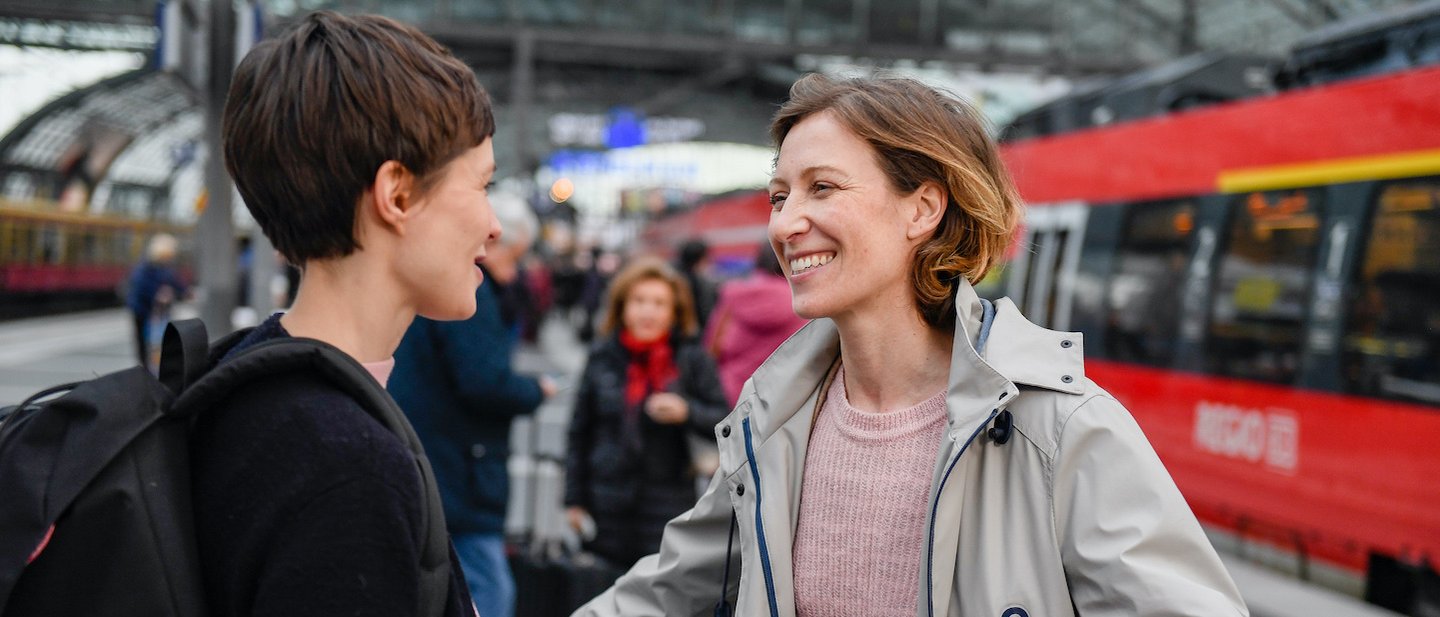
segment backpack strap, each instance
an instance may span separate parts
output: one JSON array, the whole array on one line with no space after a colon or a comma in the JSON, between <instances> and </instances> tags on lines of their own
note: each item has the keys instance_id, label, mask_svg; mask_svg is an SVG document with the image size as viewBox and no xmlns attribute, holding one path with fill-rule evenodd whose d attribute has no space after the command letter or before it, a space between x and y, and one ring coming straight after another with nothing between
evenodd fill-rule
<instances>
[{"instance_id":1,"label":"backpack strap","mask_svg":"<svg viewBox=\"0 0 1440 617\"><path fill-rule=\"evenodd\" d=\"M208 363L209 344L207 331L202 320L197 318L170 322L167 326L163 336L158 374L160 381L174 394L178 394L195 381L204 373Z\"/></svg>"},{"instance_id":2,"label":"backpack strap","mask_svg":"<svg viewBox=\"0 0 1440 617\"><path fill-rule=\"evenodd\" d=\"M212 369L183 392L172 408L176 415L188 415L222 400L238 388L255 380L276 375L316 375L351 397L372 417L399 439L413 455L419 472L422 494L421 513L424 526L418 616L441 615L448 597L451 578L450 549L441 500L432 468L417 435L394 400L355 359L332 345L313 339L295 337L270 340L251 347ZM217 344L215 352L221 352L233 342L228 339Z\"/></svg>"}]
</instances>

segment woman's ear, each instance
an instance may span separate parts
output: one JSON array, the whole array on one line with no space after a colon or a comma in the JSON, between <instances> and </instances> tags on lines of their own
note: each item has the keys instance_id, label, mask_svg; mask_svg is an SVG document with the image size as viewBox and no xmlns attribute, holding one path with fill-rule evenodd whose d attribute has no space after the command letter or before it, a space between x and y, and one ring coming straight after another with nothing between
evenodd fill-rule
<instances>
[{"instance_id":1,"label":"woman's ear","mask_svg":"<svg viewBox=\"0 0 1440 617\"><path fill-rule=\"evenodd\" d=\"M362 207L380 224L402 232L406 221L414 214L415 198L415 176L403 164L393 160L387 160L378 169L371 187L362 197Z\"/></svg>"},{"instance_id":2,"label":"woman's ear","mask_svg":"<svg viewBox=\"0 0 1440 617\"><path fill-rule=\"evenodd\" d=\"M911 240L921 240L929 238L939 226L945 214L948 203L948 196L945 190L935 182L924 182L907 198L912 204L911 216L907 226L907 238Z\"/></svg>"}]
</instances>

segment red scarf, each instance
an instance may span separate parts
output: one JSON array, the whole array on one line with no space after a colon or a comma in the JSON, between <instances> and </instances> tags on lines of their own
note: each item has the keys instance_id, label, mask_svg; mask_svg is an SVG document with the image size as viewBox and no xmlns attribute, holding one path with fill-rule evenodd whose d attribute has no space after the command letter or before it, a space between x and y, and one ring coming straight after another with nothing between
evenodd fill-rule
<instances>
[{"instance_id":1,"label":"red scarf","mask_svg":"<svg viewBox=\"0 0 1440 617\"><path fill-rule=\"evenodd\" d=\"M630 359L627 369L627 380L625 392L625 399L628 406L636 409L650 393L662 391L673 381L677 374L669 341L669 332L651 341L641 341L636 339L626 330L621 330L619 337L620 343L629 353Z\"/></svg>"}]
</instances>

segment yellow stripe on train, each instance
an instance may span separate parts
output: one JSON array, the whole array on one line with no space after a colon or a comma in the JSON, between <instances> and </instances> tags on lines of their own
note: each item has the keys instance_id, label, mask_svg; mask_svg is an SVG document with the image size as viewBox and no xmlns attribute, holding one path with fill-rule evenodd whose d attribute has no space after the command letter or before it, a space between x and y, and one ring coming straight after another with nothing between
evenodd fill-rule
<instances>
[{"instance_id":1,"label":"yellow stripe on train","mask_svg":"<svg viewBox=\"0 0 1440 617\"><path fill-rule=\"evenodd\" d=\"M1217 186L1220 192L1235 193L1324 185L1359 181L1401 178L1440 174L1440 149L1374 156L1352 157L1297 164L1249 168L1221 171L1217 177Z\"/></svg>"}]
</instances>

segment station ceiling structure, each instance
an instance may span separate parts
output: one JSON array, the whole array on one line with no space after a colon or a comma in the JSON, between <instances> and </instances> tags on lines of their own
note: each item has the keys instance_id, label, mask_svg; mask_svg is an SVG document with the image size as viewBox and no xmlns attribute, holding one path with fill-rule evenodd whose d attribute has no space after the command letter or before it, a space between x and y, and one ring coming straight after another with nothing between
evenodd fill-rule
<instances>
[{"instance_id":1,"label":"station ceiling structure","mask_svg":"<svg viewBox=\"0 0 1440 617\"><path fill-rule=\"evenodd\" d=\"M497 151L511 174L535 169L555 147L553 119L562 114L602 115L620 106L648 117L702 118L706 126L696 139L761 144L768 115L798 74L829 61L849 61L868 66L913 66L1063 76L1076 83L1122 75L1204 53L1280 57L1305 36L1333 24L1424 4L1413 0L259 0L270 32L311 9L382 13L413 24L442 41L473 66L496 102L501 126L514 127L497 136ZM76 156L70 141L92 141L99 127L126 135L131 155L117 156L112 170L120 184L152 187L157 195L177 177L173 169L145 173L142 166L186 165L201 134L203 94L180 79L135 77L103 83L45 108L20 126L0 143L0 166L29 172L30 180L0 180L0 190L53 185L57 170L37 171ZM79 49L150 50L159 42L156 0L0 0L0 44ZM114 109L150 97L170 102L170 115L127 126ZM202 26L214 0L171 0ZM68 126L75 139L60 135Z\"/></svg>"},{"instance_id":2,"label":"station ceiling structure","mask_svg":"<svg viewBox=\"0 0 1440 617\"><path fill-rule=\"evenodd\" d=\"M1409 0L263 0L267 13L282 19L315 9L376 12L414 23L462 51L512 46L519 38L534 37L540 44L539 60L636 66L692 64L696 56L722 62L734 57L774 60L805 54L846 56L884 60L938 61L987 69L1027 69L1070 75L1123 73L1202 51L1279 55L1304 34L1333 22L1416 4ZM0 42L75 48L130 47L146 37L108 35L88 25L106 24L128 28L154 26L156 0L0 0ZM199 0L180 0L202 12Z\"/></svg>"}]
</instances>

